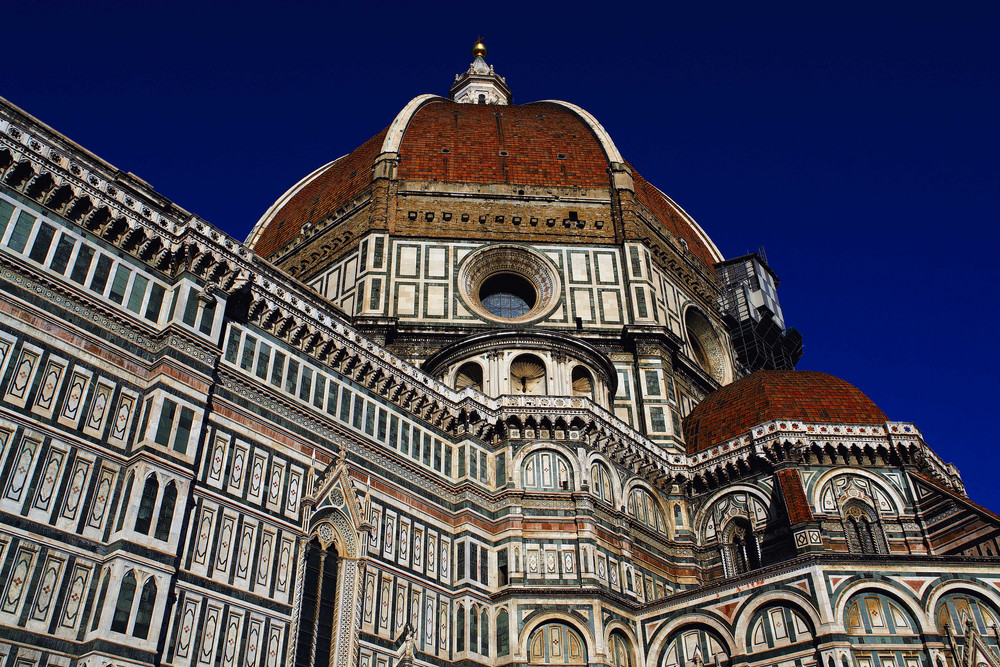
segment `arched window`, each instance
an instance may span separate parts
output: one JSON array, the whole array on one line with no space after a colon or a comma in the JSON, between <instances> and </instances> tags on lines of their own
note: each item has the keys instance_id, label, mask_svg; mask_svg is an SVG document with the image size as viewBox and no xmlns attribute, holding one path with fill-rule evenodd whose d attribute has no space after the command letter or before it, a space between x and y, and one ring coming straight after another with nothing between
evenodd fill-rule
<instances>
[{"instance_id":1,"label":"arched window","mask_svg":"<svg viewBox=\"0 0 1000 667\"><path fill-rule=\"evenodd\" d=\"M723 532L723 559L727 576L735 576L761 567L761 555L758 540L748 519L742 517L738 517L730 521Z\"/></svg>"},{"instance_id":2,"label":"arched window","mask_svg":"<svg viewBox=\"0 0 1000 667\"><path fill-rule=\"evenodd\" d=\"M311 667L315 665L325 665L329 663L332 644L331 632L334 624L334 606L336 598L337 554L333 547L325 547L315 536L307 546L298 639L296 650L295 667Z\"/></svg>"},{"instance_id":3,"label":"arched window","mask_svg":"<svg viewBox=\"0 0 1000 667\"><path fill-rule=\"evenodd\" d=\"M456 614L456 652L461 652L465 651L465 609L463 605L459 604Z\"/></svg>"},{"instance_id":4,"label":"arched window","mask_svg":"<svg viewBox=\"0 0 1000 667\"><path fill-rule=\"evenodd\" d=\"M487 611L484 609L481 616L480 623L480 649L479 653L484 656L488 657L490 653L489 646L489 619Z\"/></svg>"},{"instance_id":5,"label":"arched window","mask_svg":"<svg viewBox=\"0 0 1000 667\"><path fill-rule=\"evenodd\" d=\"M127 632L129 622L137 583L134 571L130 570L122 580L112 623L111 630L115 632L123 633Z\"/></svg>"},{"instance_id":6,"label":"arched window","mask_svg":"<svg viewBox=\"0 0 1000 667\"><path fill-rule=\"evenodd\" d=\"M496 632L497 640L497 655L501 657L509 655L510 650L509 635L509 615L505 608L498 611L496 620L497 626Z\"/></svg>"},{"instance_id":7,"label":"arched window","mask_svg":"<svg viewBox=\"0 0 1000 667\"><path fill-rule=\"evenodd\" d=\"M478 653L479 630L479 613L478 606L474 605L470 608L469 620L470 618L469 650L472 652Z\"/></svg>"},{"instance_id":8,"label":"arched window","mask_svg":"<svg viewBox=\"0 0 1000 667\"><path fill-rule=\"evenodd\" d=\"M529 454L522 463L522 487L526 490L573 490L573 480L570 464L564 456L556 452L548 450L543 450Z\"/></svg>"},{"instance_id":9,"label":"arched window","mask_svg":"<svg viewBox=\"0 0 1000 667\"><path fill-rule=\"evenodd\" d=\"M529 664L562 665L581 665L588 664L584 641L575 630L562 623L549 623L536 628L529 639Z\"/></svg>"},{"instance_id":10,"label":"arched window","mask_svg":"<svg viewBox=\"0 0 1000 667\"><path fill-rule=\"evenodd\" d=\"M918 626L910 614L900 603L886 595L874 592L864 592L856 595L849 601L845 609L845 626L849 635L874 635L915 637L918 632Z\"/></svg>"},{"instance_id":11,"label":"arched window","mask_svg":"<svg viewBox=\"0 0 1000 667\"><path fill-rule=\"evenodd\" d=\"M620 632L616 631L611 634L610 640L609 651L611 658L611 663L613 667L632 667L631 652L627 638Z\"/></svg>"},{"instance_id":12,"label":"arched window","mask_svg":"<svg viewBox=\"0 0 1000 667\"><path fill-rule=\"evenodd\" d=\"M157 589L154 577L150 577L146 582L143 587L136 615L136 620L133 629L133 636L142 639L147 638L156 599Z\"/></svg>"},{"instance_id":13,"label":"arched window","mask_svg":"<svg viewBox=\"0 0 1000 667\"><path fill-rule=\"evenodd\" d=\"M135 523L134 530L139 533L144 534L148 534L155 504L159 489L159 483L155 474L150 474L147 478L145 482Z\"/></svg>"},{"instance_id":14,"label":"arched window","mask_svg":"<svg viewBox=\"0 0 1000 667\"><path fill-rule=\"evenodd\" d=\"M177 491L175 482L170 481L165 488L159 511L159 514L154 533L155 540L169 541L170 529L172 524L176 501Z\"/></svg>"},{"instance_id":15,"label":"arched window","mask_svg":"<svg viewBox=\"0 0 1000 667\"><path fill-rule=\"evenodd\" d=\"M509 375L510 393L515 394L542 395L547 394L546 368L541 359L534 355L521 355L511 363Z\"/></svg>"},{"instance_id":16,"label":"arched window","mask_svg":"<svg viewBox=\"0 0 1000 667\"><path fill-rule=\"evenodd\" d=\"M105 573L101 586L99 594L94 608L90 631L96 630L100 622L104 607L110 579L110 571Z\"/></svg>"},{"instance_id":17,"label":"arched window","mask_svg":"<svg viewBox=\"0 0 1000 667\"><path fill-rule=\"evenodd\" d=\"M483 372L482 368L478 363L472 362L467 362L462 365L455 374L455 389L459 391L468 387L470 387L478 391L483 391Z\"/></svg>"},{"instance_id":18,"label":"arched window","mask_svg":"<svg viewBox=\"0 0 1000 667\"><path fill-rule=\"evenodd\" d=\"M844 518L844 527L850 551L855 553L872 554L887 553L886 540L879 521L877 512L871 507L862 501L851 501L845 505L843 514Z\"/></svg>"},{"instance_id":19,"label":"arched window","mask_svg":"<svg viewBox=\"0 0 1000 667\"><path fill-rule=\"evenodd\" d=\"M750 624L748 632L748 644L754 653L804 642L811 642L814 636L809 623L800 611L784 606L772 606L757 612Z\"/></svg>"},{"instance_id":20,"label":"arched window","mask_svg":"<svg viewBox=\"0 0 1000 667\"><path fill-rule=\"evenodd\" d=\"M690 667L694 665L702 665L707 667L720 666L729 663L729 657L724 644L714 632L703 628L695 627L677 631L669 641L660 661L660 667Z\"/></svg>"},{"instance_id":21,"label":"arched window","mask_svg":"<svg viewBox=\"0 0 1000 667\"><path fill-rule=\"evenodd\" d=\"M630 492L626 512L640 523L662 534L667 534L667 523L659 502L645 489L636 487Z\"/></svg>"},{"instance_id":22,"label":"arched window","mask_svg":"<svg viewBox=\"0 0 1000 667\"><path fill-rule=\"evenodd\" d=\"M596 462L592 467L591 471L592 485L592 492L600 499L614 505L613 489L611 475L605 465Z\"/></svg>"},{"instance_id":23,"label":"arched window","mask_svg":"<svg viewBox=\"0 0 1000 667\"><path fill-rule=\"evenodd\" d=\"M134 473L130 472L125 485L121 498L121 504L119 512L119 515L116 526L116 531L120 531L123 527L126 514L131 502L131 496L134 480Z\"/></svg>"},{"instance_id":24,"label":"arched window","mask_svg":"<svg viewBox=\"0 0 1000 667\"><path fill-rule=\"evenodd\" d=\"M573 396L579 396L583 397L594 398L594 383L592 375L585 367L578 365L573 368L571 378Z\"/></svg>"},{"instance_id":25,"label":"arched window","mask_svg":"<svg viewBox=\"0 0 1000 667\"><path fill-rule=\"evenodd\" d=\"M937 606L936 620L939 632L943 635L947 635L946 625L954 635L963 636L967 633L970 624L979 634L982 641L993 647L997 647L997 637L994 629L1000 629L1000 623L997 619L997 614L988 603L974 595L963 593L949 593L942 597Z\"/></svg>"}]
</instances>

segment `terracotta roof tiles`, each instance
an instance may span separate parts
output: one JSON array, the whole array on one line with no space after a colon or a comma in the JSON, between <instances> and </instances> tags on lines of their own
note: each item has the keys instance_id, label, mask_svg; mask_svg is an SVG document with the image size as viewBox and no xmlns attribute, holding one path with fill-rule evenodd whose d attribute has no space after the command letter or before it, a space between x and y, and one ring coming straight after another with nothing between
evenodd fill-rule
<instances>
[{"instance_id":1,"label":"terracotta roof tiles","mask_svg":"<svg viewBox=\"0 0 1000 667\"><path fill-rule=\"evenodd\" d=\"M713 392L697 405L684 420L684 430L688 453L697 453L747 432L754 426L777 419L784 419L815 423L882 424L889 419L870 398L848 382L827 374L813 371L782 371L772 370L756 372Z\"/></svg>"}]
</instances>

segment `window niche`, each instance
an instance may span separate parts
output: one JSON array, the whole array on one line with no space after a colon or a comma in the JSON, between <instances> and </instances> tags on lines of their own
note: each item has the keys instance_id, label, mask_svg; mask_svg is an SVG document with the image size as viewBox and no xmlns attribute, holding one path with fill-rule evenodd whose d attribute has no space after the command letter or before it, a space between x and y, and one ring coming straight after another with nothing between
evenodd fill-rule
<instances>
[{"instance_id":1,"label":"window niche","mask_svg":"<svg viewBox=\"0 0 1000 667\"><path fill-rule=\"evenodd\" d=\"M888 553L886 538L876 510L864 502L855 500L847 503L843 509L843 524L850 552L864 554L884 554Z\"/></svg>"},{"instance_id":2,"label":"window niche","mask_svg":"<svg viewBox=\"0 0 1000 667\"><path fill-rule=\"evenodd\" d=\"M736 576L761 567L762 563L760 544L758 539L749 520L743 517L737 517L728 523L723 532L723 544L722 548L724 565L727 576Z\"/></svg>"}]
</instances>

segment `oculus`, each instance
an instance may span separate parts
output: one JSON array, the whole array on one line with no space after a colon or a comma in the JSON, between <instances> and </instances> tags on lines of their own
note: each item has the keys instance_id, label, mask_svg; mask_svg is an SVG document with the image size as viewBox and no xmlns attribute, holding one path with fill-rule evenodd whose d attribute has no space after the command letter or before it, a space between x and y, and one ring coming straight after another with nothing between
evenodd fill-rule
<instances>
[{"instance_id":1,"label":"oculus","mask_svg":"<svg viewBox=\"0 0 1000 667\"><path fill-rule=\"evenodd\" d=\"M526 324L540 319L549 314L556 305L560 292L559 280L553 264L540 254L525 247L504 244L485 247L470 254L463 262L459 270L458 283L460 295L465 305L474 313L485 320L518 324Z\"/></svg>"}]
</instances>

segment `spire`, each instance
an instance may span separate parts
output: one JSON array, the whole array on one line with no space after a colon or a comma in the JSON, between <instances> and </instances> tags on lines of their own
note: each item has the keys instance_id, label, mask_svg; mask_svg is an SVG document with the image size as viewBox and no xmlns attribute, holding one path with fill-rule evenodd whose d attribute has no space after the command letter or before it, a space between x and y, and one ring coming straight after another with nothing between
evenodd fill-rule
<instances>
[{"instance_id":1,"label":"spire","mask_svg":"<svg viewBox=\"0 0 1000 667\"><path fill-rule=\"evenodd\" d=\"M449 91L449 98L460 103L508 105L512 100L511 92L505 81L505 78L496 74L491 66L486 63L485 58L488 49L480 39L473 47L472 52L474 59L466 72L456 75L455 80Z\"/></svg>"}]
</instances>

